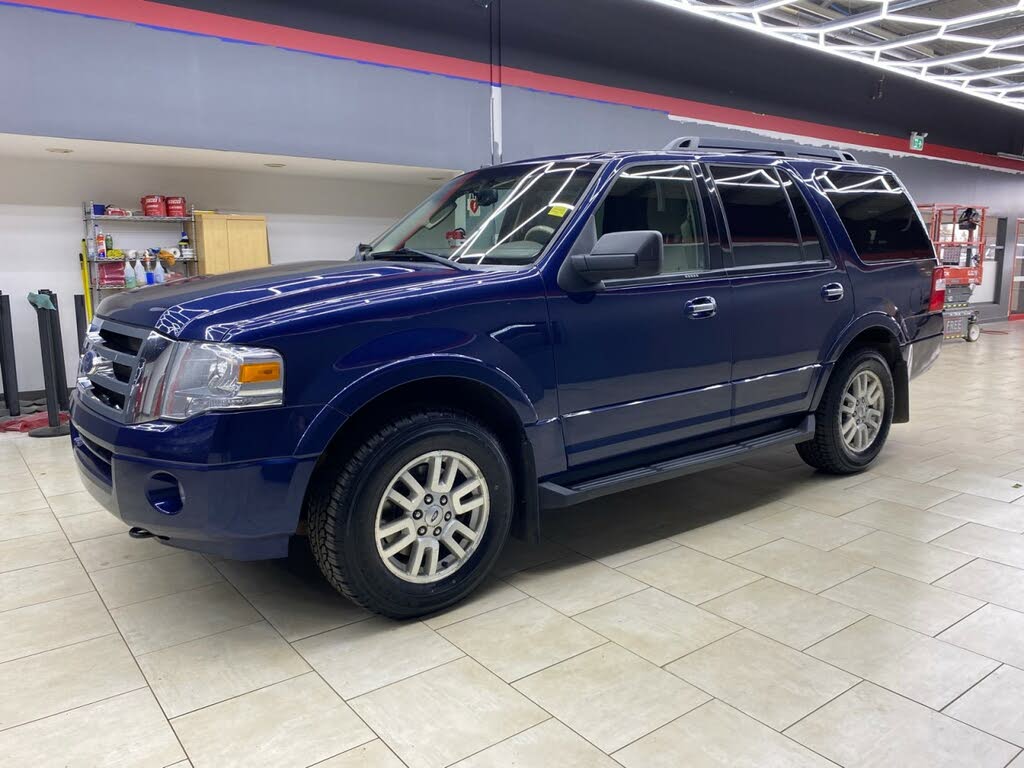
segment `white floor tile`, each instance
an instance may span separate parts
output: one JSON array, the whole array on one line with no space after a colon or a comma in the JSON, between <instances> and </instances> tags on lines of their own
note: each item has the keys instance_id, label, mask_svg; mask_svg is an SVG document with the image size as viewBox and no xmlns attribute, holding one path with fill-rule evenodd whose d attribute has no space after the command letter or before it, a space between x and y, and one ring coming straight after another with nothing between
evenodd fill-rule
<instances>
[{"instance_id":1,"label":"white floor tile","mask_svg":"<svg viewBox=\"0 0 1024 768\"><path fill-rule=\"evenodd\" d=\"M441 768L496 744L547 719L548 715L522 695L469 658L463 658L377 690L353 700L351 705L361 717L397 754L411 768ZM426 716L408 717L410 702L415 702L416 710Z\"/></svg>"},{"instance_id":2,"label":"white floor tile","mask_svg":"<svg viewBox=\"0 0 1024 768\"><path fill-rule=\"evenodd\" d=\"M1024 746L1024 672L1012 666L1003 665L944 710L946 714L981 730L1019 746Z\"/></svg>"},{"instance_id":3,"label":"white floor tile","mask_svg":"<svg viewBox=\"0 0 1024 768\"><path fill-rule=\"evenodd\" d=\"M399 622L381 617L374 617L298 641L294 646L310 665L320 673L346 700L449 662L463 655L462 651L421 622Z\"/></svg>"},{"instance_id":4,"label":"white floor tile","mask_svg":"<svg viewBox=\"0 0 1024 768\"><path fill-rule=\"evenodd\" d=\"M776 730L782 730L857 683L857 678L818 660L748 630L742 630L666 666L667 670Z\"/></svg>"},{"instance_id":5,"label":"white floor tile","mask_svg":"<svg viewBox=\"0 0 1024 768\"><path fill-rule=\"evenodd\" d=\"M168 717L175 717L307 672L310 666L265 623L247 626L174 646L137 657L137 661Z\"/></svg>"},{"instance_id":6,"label":"white floor tile","mask_svg":"<svg viewBox=\"0 0 1024 768\"><path fill-rule=\"evenodd\" d=\"M826 597L875 616L929 635L934 635L981 607L982 603L974 599L925 584L915 580L877 569L873 569L822 593Z\"/></svg>"},{"instance_id":7,"label":"white floor tile","mask_svg":"<svg viewBox=\"0 0 1024 768\"><path fill-rule=\"evenodd\" d=\"M940 639L1000 661L1024 668L1024 614L992 604L983 607L941 634Z\"/></svg>"},{"instance_id":8,"label":"white floor tile","mask_svg":"<svg viewBox=\"0 0 1024 768\"><path fill-rule=\"evenodd\" d=\"M258 768L303 768L373 740L374 735L345 703L316 674L308 673L175 718L173 725L196 768Z\"/></svg>"},{"instance_id":9,"label":"white floor tile","mask_svg":"<svg viewBox=\"0 0 1024 768\"><path fill-rule=\"evenodd\" d=\"M511 682L607 642L605 638L534 599L526 599L494 610L438 630L441 635L507 682Z\"/></svg>"},{"instance_id":10,"label":"white floor tile","mask_svg":"<svg viewBox=\"0 0 1024 768\"><path fill-rule=\"evenodd\" d=\"M515 687L593 744L606 752L615 751L709 700L709 696L691 685L633 654L613 644L607 644L518 681Z\"/></svg>"},{"instance_id":11,"label":"white floor tile","mask_svg":"<svg viewBox=\"0 0 1024 768\"><path fill-rule=\"evenodd\" d=\"M651 588L574 616L575 620L638 655L660 666L702 647L740 629L738 625L661 591Z\"/></svg>"},{"instance_id":12,"label":"white floor tile","mask_svg":"<svg viewBox=\"0 0 1024 768\"><path fill-rule=\"evenodd\" d=\"M185 755L150 690L142 688L0 732L0 751L5 765L39 768L66 768L70 766L103 766L107 768L134 768L138 766L163 766L176 763Z\"/></svg>"},{"instance_id":13,"label":"white floor tile","mask_svg":"<svg viewBox=\"0 0 1024 768\"><path fill-rule=\"evenodd\" d=\"M833 764L802 746L720 701L715 700L707 703L617 752L614 757L627 768L753 768L776 766L780 768L827 768Z\"/></svg>"},{"instance_id":14,"label":"white floor tile","mask_svg":"<svg viewBox=\"0 0 1024 768\"><path fill-rule=\"evenodd\" d=\"M806 653L937 710L941 709L996 668L998 662L898 625L870 616L809 648Z\"/></svg>"},{"instance_id":15,"label":"white floor tile","mask_svg":"<svg viewBox=\"0 0 1024 768\"><path fill-rule=\"evenodd\" d=\"M865 682L826 705L786 731L787 735L840 765L850 768L954 768L1001 768L1017 754L1017 747L968 726L895 694Z\"/></svg>"},{"instance_id":16,"label":"white floor tile","mask_svg":"<svg viewBox=\"0 0 1024 768\"><path fill-rule=\"evenodd\" d=\"M703 604L703 608L791 647L801 650L859 620L865 614L841 604L771 579L766 578Z\"/></svg>"}]
</instances>

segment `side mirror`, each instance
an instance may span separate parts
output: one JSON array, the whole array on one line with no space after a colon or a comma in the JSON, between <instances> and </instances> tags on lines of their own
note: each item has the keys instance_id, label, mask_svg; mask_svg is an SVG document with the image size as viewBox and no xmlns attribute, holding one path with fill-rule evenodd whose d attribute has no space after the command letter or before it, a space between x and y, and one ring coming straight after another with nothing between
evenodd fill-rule
<instances>
[{"instance_id":1,"label":"side mirror","mask_svg":"<svg viewBox=\"0 0 1024 768\"><path fill-rule=\"evenodd\" d=\"M575 254L568 257L572 269L578 277L590 285L592 290L604 280L643 277L657 274L661 271L663 258L663 237L658 231L630 231L604 234L597 242L589 253Z\"/></svg>"}]
</instances>

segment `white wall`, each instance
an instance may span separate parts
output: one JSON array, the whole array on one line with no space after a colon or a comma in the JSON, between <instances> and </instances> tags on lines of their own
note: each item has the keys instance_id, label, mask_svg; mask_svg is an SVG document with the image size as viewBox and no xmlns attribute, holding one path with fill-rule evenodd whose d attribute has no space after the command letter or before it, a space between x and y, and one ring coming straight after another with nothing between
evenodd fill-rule
<instances>
[{"instance_id":1,"label":"white wall","mask_svg":"<svg viewBox=\"0 0 1024 768\"><path fill-rule=\"evenodd\" d=\"M58 293L69 383L73 382L77 361L74 295L83 292L77 258L83 233L82 202L90 200L137 208L142 194L184 195L196 208L266 214L272 263L282 263L318 259L349 259L359 241L372 238L431 192L429 186L342 180L264 172L218 171L189 168L85 163L63 158L33 160L0 156L0 291L11 296L19 388L24 392L44 388L35 312L25 298L28 293L46 287ZM156 246L147 235L141 242L128 235L115 241L119 248ZM177 241L178 234L168 228L165 238L168 246Z\"/></svg>"}]
</instances>

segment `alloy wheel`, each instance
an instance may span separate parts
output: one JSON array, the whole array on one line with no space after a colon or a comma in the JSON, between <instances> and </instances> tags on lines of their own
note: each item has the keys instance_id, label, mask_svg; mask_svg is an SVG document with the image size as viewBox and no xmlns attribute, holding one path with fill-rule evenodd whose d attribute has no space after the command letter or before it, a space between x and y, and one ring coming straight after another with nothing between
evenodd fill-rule
<instances>
[{"instance_id":1,"label":"alloy wheel","mask_svg":"<svg viewBox=\"0 0 1024 768\"><path fill-rule=\"evenodd\" d=\"M878 375L869 370L860 370L850 379L842 395L839 412L840 431L844 445L851 452L857 454L864 452L874 444L881 430L884 418L885 398L883 385Z\"/></svg>"},{"instance_id":2,"label":"alloy wheel","mask_svg":"<svg viewBox=\"0 0 1024 768\"><path fill-rule=\"evenodd\" d=\"M450 576L467 562L479 545L487 525L490 499L488 486L483 473L473 461L461 453L439 450L425 453L409 462L389 480L378 506L375 522L375 535L378 553L388 570L402 580L415 583L432 583Z\"/></svg>"}]
</instances>

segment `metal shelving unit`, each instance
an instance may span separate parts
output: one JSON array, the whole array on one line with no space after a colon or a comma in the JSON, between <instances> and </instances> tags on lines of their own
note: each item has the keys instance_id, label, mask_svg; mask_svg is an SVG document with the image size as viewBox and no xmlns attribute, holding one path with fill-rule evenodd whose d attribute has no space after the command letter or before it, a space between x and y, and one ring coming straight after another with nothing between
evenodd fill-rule
<instances>
[{"instance_id":1,"label":"metal shelving unit","mask_svg":"<svg viewBox=\"0 0 1024 768\"><path fill-rule=\"evenodd\" d=\"M94 221L109 221L124 222L128 221L137 222L157 223L164 222L188 223L193 221L194 217L193 215L182 217L172 217L166 216L162 217L154 216L133 216L103 215L91 214L87 212L85 218ZM93 203L86 203L91 207Z\"/></svg>"},{"instance_id":2,"label":"metal shelving unit","mask_svg":"<svg viewBox=\"0 0 1024 768\"><path fill-rule=\"evenodd\" d=\"M161 216L123 216L94 214L93 210L94 202L85 202L83 210L84 234L87 245L95 242L97 229L113 235L115 247L120 247L118 230L125 224L128 230L121 230L120 236L132 240L138 240L137 233L146 232L145 226L164 225L165 234L158 230L154 233L153 242L124 250L128 250L161 246L166 248L175 247L178 240L178 233L184 229L195 247L195 213L183 217ZM99 286L99 273L98 264L111 263L123 264L126 259L106 259L87 257L87 276L90 292L97 296L92 302L94 307L102 297L127 289L124 285ZM197 256L184 258L180 257L175 260L174 267L167 269L185 277L192 277L198 275ZM148 268L158 257L150 256L142 260ZM172 242L158 242L166 238ZM172 224L174 229L168 229Z\"/></svg>"}]
</instances>

